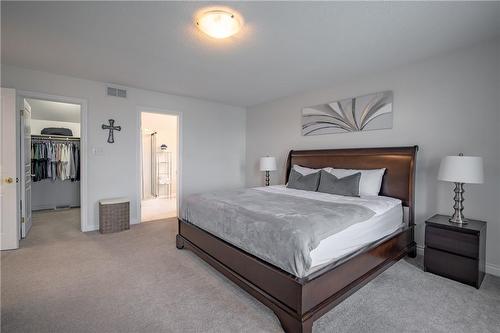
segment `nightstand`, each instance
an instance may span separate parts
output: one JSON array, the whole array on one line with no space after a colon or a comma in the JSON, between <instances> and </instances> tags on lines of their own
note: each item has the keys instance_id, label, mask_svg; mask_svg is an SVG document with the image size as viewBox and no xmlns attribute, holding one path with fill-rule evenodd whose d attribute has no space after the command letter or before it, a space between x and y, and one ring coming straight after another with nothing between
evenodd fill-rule
<instances>
[{"instance_id":1,"label":"nightstand","mask_svg":"<svg viewBox=\"0 0 500 333\"><path fill-rule=\"evenodd\" d=\"M469 219L467 224L461 226L448 222L449 216L441 215L435 215L426 221L425 236L424 271L439 275L479 288L484 277L485 273L486 222Z\"/></svg>"}]
</instances>

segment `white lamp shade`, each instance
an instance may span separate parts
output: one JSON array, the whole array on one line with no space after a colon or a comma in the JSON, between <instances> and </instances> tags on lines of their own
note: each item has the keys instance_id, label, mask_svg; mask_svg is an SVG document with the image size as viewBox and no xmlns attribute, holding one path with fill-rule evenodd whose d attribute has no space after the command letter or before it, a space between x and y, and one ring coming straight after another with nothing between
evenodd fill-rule
<instances>
[{"instance_id":1,"label":"white lamp shade","mask_svg":"<svg viewBox=\"0 0 500 333\"><path fill-rule=\"evenodd\" d=\"M260 171L273 171L277 169L276 165L276 161L275 157L271 157L267 156L268 157L262 157L260 160Z\"/></svg>"},{"instance_id":2,"label":"white lamp shade","mask_svg":"<svg viewBox=\"0 0 500 333\"><path fill-rule=\"evenodd\" d=\"M483 183L483 161L481 157L469 156L446 156L441 161L438 177L439 180L452 182L465 183L474 183L478 184Z\"/></svg>"}]
</instances>

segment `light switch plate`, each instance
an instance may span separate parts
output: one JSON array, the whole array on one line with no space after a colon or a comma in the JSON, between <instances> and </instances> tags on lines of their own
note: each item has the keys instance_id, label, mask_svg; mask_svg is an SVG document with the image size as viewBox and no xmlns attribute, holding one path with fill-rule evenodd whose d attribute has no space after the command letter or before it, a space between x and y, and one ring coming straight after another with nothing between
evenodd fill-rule
<instances>
[{"instance_id":1,"label":"light switch plate","mask_svg":"<svg viewBox=\"0 0 500 333\"><path fill-rule=\"evenodd\" d=\"M104 151L102 147L93 147L92 150L92 154L96 156L102 156L104 155Z\"/></svg>"}]
</instances>

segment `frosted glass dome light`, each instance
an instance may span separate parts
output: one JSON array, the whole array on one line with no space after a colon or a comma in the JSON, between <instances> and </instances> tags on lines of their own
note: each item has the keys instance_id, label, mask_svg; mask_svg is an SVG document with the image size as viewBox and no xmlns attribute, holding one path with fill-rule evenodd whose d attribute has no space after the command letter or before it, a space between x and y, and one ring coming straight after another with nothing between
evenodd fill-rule
<instances>
[{"instance_id":1,"label":"frosted glass dome light","mask_svg":"<svg viewBox=\"0 0 500 333\"><path fill-rule=\"evenodd\" d=\"M196 24L198 28L206 34L214 38L221 39L229 37L234 35L239 32L243 24L243 20L236 12L232 12L224 10L210 10L200 14L196 19Z\"/></svg>"}]
</instances>

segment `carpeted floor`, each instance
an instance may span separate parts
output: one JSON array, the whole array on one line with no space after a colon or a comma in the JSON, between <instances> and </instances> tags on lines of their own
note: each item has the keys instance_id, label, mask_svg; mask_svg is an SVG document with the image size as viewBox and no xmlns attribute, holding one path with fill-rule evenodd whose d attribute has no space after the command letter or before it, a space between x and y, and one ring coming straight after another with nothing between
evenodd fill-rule
<instances>
[{"instance_id":1,"label":"carpeted floor","mask_svg":"<svg viewBox=\"0 0 500 333\"><path fill-rule=\"evenodd\" d=\"M271 311L224 278L189 251L175 249L176 220L140 224L125 232L103 235L96 232L84 233L79 232L78 210L55 211L35 214L33 228L28 238L21 243L22 249L1 253L1 332L253 332L282 332L279 323ZM424 272L418 267L419 261L402 260L367 285L315 323L313 332L500 332L500 278L487 275L480 290Z\"/></svg>"}]
</instances>

